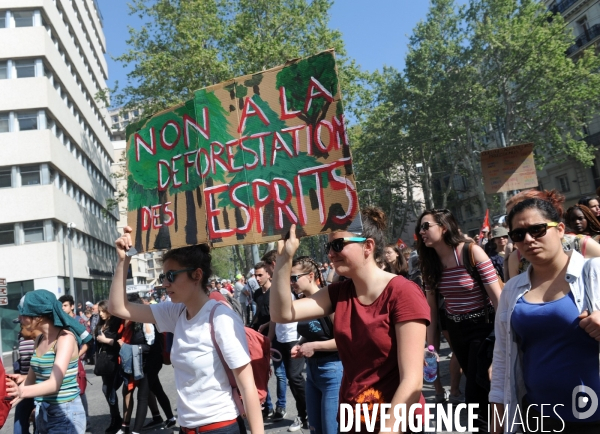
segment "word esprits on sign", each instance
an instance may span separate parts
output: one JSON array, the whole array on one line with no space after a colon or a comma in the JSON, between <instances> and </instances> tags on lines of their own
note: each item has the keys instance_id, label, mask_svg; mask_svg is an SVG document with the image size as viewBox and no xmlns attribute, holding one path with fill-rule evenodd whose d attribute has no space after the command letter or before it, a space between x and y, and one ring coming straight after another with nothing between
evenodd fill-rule
<instances>
[{"instance_id":1,"label":"word esprits on sign","mask_svg":"<svg viewBox=\"0 0 600 434\"><path fill-rule=\"evenodd\" d=\"M324 53L263 72L197 91L193 100L128 127L127 163L128 173L128 221L133 223L136 250L145 251L208 242L218 245L254 243L278 239L293 223L298 225L300 235L309 235L347 228L358 212L358 204L333 52Z\"/></svg>"}]
</instances>

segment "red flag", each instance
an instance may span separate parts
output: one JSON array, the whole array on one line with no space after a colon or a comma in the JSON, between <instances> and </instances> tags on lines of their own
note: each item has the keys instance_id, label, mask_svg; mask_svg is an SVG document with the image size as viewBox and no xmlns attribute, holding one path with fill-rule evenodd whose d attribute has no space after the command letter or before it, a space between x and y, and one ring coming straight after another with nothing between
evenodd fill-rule
<instances>
[{"instance_id":1,"label":"red flag","mask_svg":"<svg viewBox=\"0 0 600 434\"><path fill-rule=\"evenodd\" d=\"M486 212L485 216L481 229L480 228L479 239L478 244L481 245L484 237L484 233L485 229L488 233L490 230L489 213L489 209L487 209Z\"/></svg>"},{"instance_id":2,"label":"red flag","mask_svg":"<svg viewBox=\"0 0 600 434\"><path fill-rule=\"evenodd\" d=\"M403 240L399 238L397 241L397 244L398 248L403 249L406 247L407 247Z\"/></svg>"}]
</instances>

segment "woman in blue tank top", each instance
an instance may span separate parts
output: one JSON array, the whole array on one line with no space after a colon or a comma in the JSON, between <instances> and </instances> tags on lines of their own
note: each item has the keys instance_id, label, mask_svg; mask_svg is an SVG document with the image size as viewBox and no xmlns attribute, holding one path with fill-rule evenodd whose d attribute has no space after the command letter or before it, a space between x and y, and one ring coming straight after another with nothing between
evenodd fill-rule
<instances>
[{"instance_id":1,"label":"woman in blue tank top","mask_svg":"<svg viewBox=\"0 0 600 434\"><path fill-rule=\"evenodd\" d=\"M538 199L527 199L514 207L508 215L509 235L521 253L531 264L527 271L509 280L502 293L496 317L496 341L493 359L492 385L489 399L500 416L493 421L491 433L522 431L527 432L600 433L600 411L597 406L600 395L600 345L598 341L600 334L600 296L599 292L600 258L587 260L576 251L564 252L561 242L565 229L561 217L551 203ZM499 421L505 415L504 427Z\"/></svg>"},{"instance_id":2,"label":"woman in blue tank top","mask_svg":"<svg viewBox=\"0 0 600 434\"><path fill-rule=\"evenodd\" d=\"M86 425L86 416L80 397L80 392L77 380L79 346L91 338L83 326L63 312L62 305L50 291L36 290L25 295L19 305L20 321L23 328L31 331L36 330L42 333L35 342L35 350L30 362L30 369L26 379L15 377L7 381L7 396L13 397L11 403L14 407L24 398L34 398L36 406L35 414L36 432L40 434L84 434Z\"/></svg>"}]
</instances>

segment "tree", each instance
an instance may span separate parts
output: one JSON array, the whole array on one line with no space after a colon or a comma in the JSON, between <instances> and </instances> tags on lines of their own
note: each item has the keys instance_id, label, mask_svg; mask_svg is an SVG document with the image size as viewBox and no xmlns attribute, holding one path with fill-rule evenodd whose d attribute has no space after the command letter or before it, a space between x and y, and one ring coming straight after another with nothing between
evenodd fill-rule
<instances>
[{"instance_id":1,"label":"tree","mask_svg":"<svg viewBox=\"0 0 600 434\"><path fill-rule=\"evenodd\" d=\"M367 92L359 83L364 76L354 62L347 58L340 32L328 28L330 0L134 0L130 6L131 12L147 20L139 30L130 28L129 50L116 59L126 65L133 64L133 69L128 75L128 85L113 97L116 104L144 109L147 115L190 99L195 90L239 76L257 72L282 64L290 59L308 56L330 48L336 49L340 77L349 107L355 106L355 100Z\"/></svg>"}]
</instances>

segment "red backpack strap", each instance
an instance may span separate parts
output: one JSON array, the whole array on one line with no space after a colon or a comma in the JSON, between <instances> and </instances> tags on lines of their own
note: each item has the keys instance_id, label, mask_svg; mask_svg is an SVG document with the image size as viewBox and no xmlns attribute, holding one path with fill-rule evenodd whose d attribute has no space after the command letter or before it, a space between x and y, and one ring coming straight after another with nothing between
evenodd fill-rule
<instances>
[{"instance_id":1,"label":"red backpack strap","mask_svg":"<svg viewBox=\"0 0 600 434\"><path fill-rule=\"evenodd\" d=\"M227 364L224 358L216 339L214 323L214 317L216 309L223 303L219 302L212 308L210 313L209 320L211 338L216 351L220 359L223 366L228 377L229 382L232 388L232 392L235 404L241 416L245 418L245 411L238 387L234 376L232 371Z\"/></svg>"}]
</instances>

